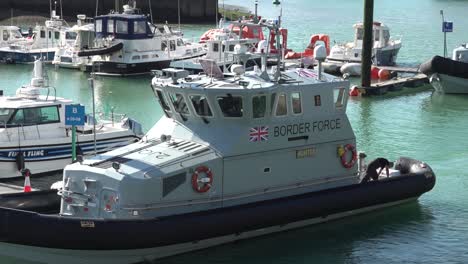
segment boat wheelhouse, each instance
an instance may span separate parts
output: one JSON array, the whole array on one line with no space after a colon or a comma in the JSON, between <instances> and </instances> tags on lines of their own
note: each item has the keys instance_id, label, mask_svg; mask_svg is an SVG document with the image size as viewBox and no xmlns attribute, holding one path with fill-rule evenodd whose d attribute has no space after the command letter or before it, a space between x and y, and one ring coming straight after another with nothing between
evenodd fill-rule
<instances>
[{"instance_id":1,"label":"boat wheelhouse","mask_svg":"<svg viewBox=\"0 0 468 264\"><path fill-rule=\"evenodd\" d=\"M395 65L398 53L401 46L401 39L392 39L390 36L390 31L387 25L380 22L373 22L373 37L372 60L374 65L379 65L390 66ZM336 44L331 49L330 54L326 59L330 61L349 62L354 62L361 63L363 41L364 27L363 23L358 23L353 25L355 35L353 42L342 44Z\"/></svg>"},{"instance_id":2,"label":"boat wheelhouse","mask_svg":"<svg viewBox=\"0 0 468 264\"><path fill-rule=\"evenodd\" d=\"M35 175L45 173L62 170L68 164L72 162L72 135L71 128L65 125L65 107L74 103L70 100L58 97L51 93L56 89L47 85L44 81L41 62L37 61L35 65L34 76L30 84L18 89L15 96L0 96L0 178L8 178L21 176L21 170L27 168ZM103 152L132 143L142 135L141 126L132 119L105 121L101 121L93 125L94 119L90 116L85 125L77 128L77 153L87 156ZM46 91L47 95L42 95L40 91ZM96 146L94 142L94 131L96 135Z\"/></svg>"},{"instance_id":3,"label":"boat wheelhouse","mask_svg":"<svg viewBox=\"0 0 468 264\"><path fill-rule=\"evenodd\" d=\"M169 26L165 25L161 27L156 26L150 23L146 15L139 14L139 10L134 6L125 5L123 14L113 13L106 15L96 17L94 22L96 35L95 46L87 50L80 51L77 55L91 58L92 67L92 71L97 74L104 75L118 75L116 76L139 74L147 74L153 69L160 69L168 67L171 61L201 56L206 53L201 44L190 43L184 40L180 32L174 32Z\"/></svg>"},{"instance_id":4,"label":"boat wheelhouse","mask_svg":"<svg viewBox=\"0 0 468 264\"><path fill-rule=\"evenodd\" d=\"M20 28L16 26L0 26L0 47L3 47L8 46L14 43L24 40L23 36L22 36Z\"/></svg>"}]
</instances>

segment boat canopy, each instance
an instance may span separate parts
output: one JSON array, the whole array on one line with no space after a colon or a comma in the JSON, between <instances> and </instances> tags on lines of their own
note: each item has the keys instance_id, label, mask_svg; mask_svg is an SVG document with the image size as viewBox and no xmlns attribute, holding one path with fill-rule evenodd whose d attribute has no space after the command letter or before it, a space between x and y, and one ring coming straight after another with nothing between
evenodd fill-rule
<instances>
[{"instance_id":1,"label":"boat canopy","mask_svg":"<svg viewBox=\"0 0 468 264\"><path fill-rule=\"evenodd\" d=\"M154 37L148 24L148 20L146 16L142 15L114 14L109 14L111 15L99 16L95 20L95 30L97 38L101 38L109 36L113 36L118 39L148 39Z\"/></svg>"}]
</instances>

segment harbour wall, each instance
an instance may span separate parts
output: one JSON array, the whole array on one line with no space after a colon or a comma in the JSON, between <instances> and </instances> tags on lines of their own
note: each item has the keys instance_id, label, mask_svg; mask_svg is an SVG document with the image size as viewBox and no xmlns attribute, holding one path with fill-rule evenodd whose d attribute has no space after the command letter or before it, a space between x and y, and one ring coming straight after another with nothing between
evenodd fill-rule
<instances>
[{"instance_id":1,"label":"harbour wall","mask_svg":"<svg viewBox=\"0 0 468 264\"><path fill-rule=\"evenodd\" d=\"M60 2L63 3L62 11L64 17L68 20L75 20L77 14L85 14L89 17L94 17L96 12L96 5L98 5L98 15L108 14L110 10L114 10L115 3L119 1L119 7L121 12L123 4L128 2L123 0L0 0L0 21L6 19L10 18L13 12L13 16L44 16L49 17L50 3L52 3L52 10L56 4L57 15L61 13ZM150 14L150 4L154 22L159 23L167 21L170 23L177 23L178 19L178 4L180 8L181 23L215 23L216 15L216 6L219 0L136 0L137 7L141 9L143 14Z\"/></svg>"}]
</instances>

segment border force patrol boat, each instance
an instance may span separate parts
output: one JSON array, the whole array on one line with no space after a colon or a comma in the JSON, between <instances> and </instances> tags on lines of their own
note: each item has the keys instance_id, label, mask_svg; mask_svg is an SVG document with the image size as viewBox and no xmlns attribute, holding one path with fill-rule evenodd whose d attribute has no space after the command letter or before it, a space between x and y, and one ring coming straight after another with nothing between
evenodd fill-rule
<instances>
[{"instance_id":1,"label":"border force patrol boat","mask_svg":"<svg viewBox=\"0 0 468 264\"><path fill-rule=\"evenodd\" d=\"M56 263L132 263L159 258L229 242L286 230L414 200L434 187L435 175L427 164L413 159L401 158L388 176L364 183L359 182L364 163L361 157L358 167L355 136L346 114L349 82L322 73L318 70L296 69L282 70L278 67L268 70L263 66L260 71L242 72L242 66L232 68L232 74L222 73L214 62L206 76L189 74L185 70L165 69L167 78L158 76L153 79L152 86L165 114L139 142L66 167L64 171L60 212L55 216L0 207L0 246L2 253L41 262ZM326 55L325 48L316 46L315 57L324 61ZM270 29L278 32L277 24L266 24ZM56 235L57 230L61 230L67 235Z\"/></svg>"},{"instance_id":2,"label":"border force patrol boat","mask_svg":"<svg viewBox=\"0 0 468 264\"><path fill-rule=\"evenodd\" d=\"M49 172L62 170L66 164L71 163L72 149L72 134L71 129L65 126L65 106L73 104L72 100L57 97L51 93L55 88L49 87L42 69L42 61L36 60L33 77L30 84L17 89L16 96L0 96L0 178L16 177L21 176L21 169L28 168L34 175ZM90 155L96 152L100 153L135 142L142 136L141 127L137 122L131 119L120 120L115 122L111 121L103 121L93 124L90 116L84 127L77 127L77 152L82 155ZM96 148L94 144L94 129L96 133ZM41 95L41 91L47 91L47 95Z\"/></svg>"}]
</instances>

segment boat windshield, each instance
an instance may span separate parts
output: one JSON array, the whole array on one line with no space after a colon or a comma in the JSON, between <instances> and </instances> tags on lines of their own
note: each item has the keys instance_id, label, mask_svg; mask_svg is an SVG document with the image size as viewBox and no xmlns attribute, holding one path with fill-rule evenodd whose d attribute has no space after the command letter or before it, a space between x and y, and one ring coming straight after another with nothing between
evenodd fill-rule
<instances>
[{"instance_id":1,"label":"boat windshield","mask_svg":"<svg viewBox=\"0 0 468 264\"><path fill-rule=\"evenodd\" d=\"M14 109L0 108L0 125L2 125L4 126L8 121L10 119L14 112Z\"/></svg>"}]
</instances>

